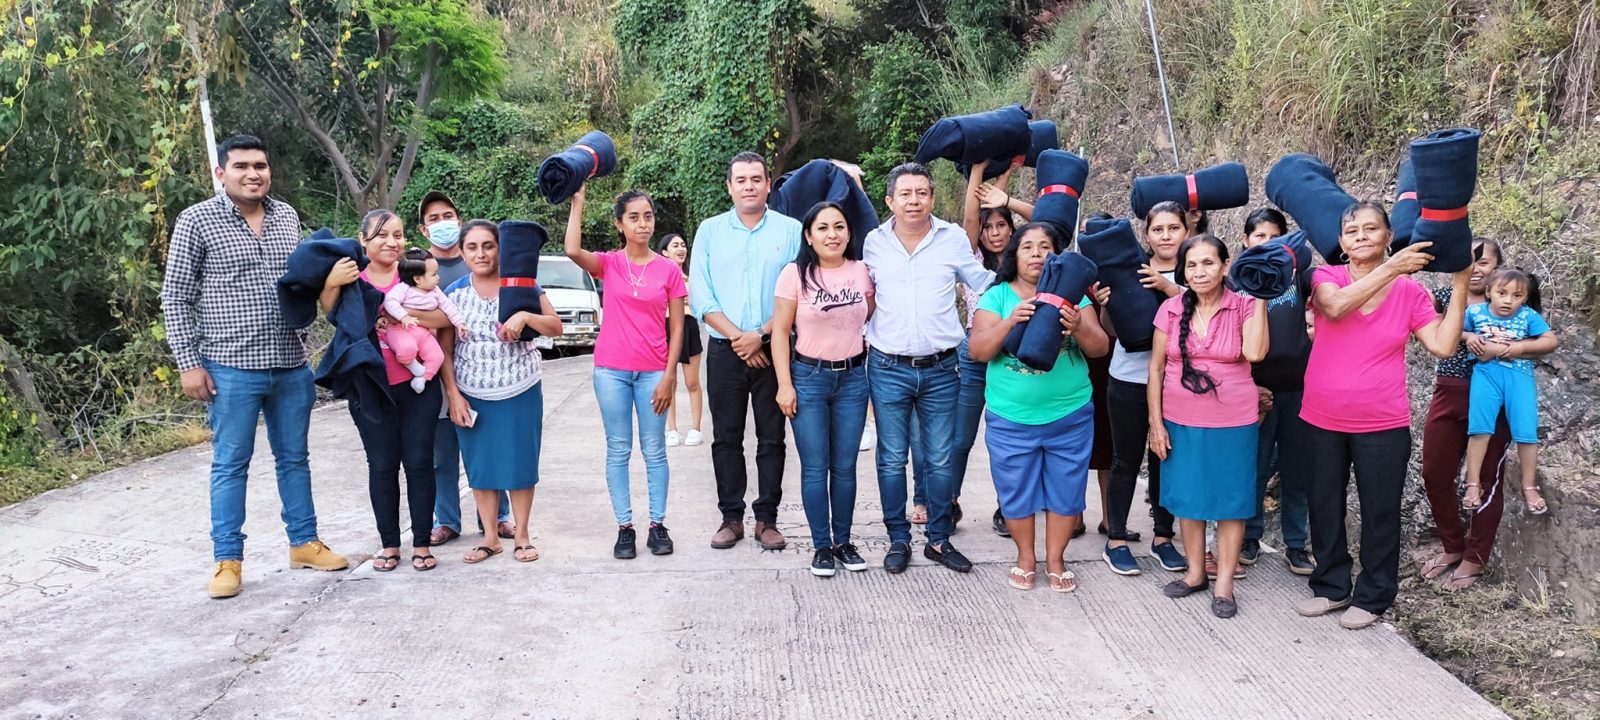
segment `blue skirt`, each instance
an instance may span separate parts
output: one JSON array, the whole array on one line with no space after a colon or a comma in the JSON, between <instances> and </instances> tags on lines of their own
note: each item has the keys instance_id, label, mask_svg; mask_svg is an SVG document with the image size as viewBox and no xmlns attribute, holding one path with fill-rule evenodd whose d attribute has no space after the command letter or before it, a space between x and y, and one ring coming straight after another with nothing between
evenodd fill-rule
<instances>
[{"instance_id":1,"label":"blue skirt","mask_svg":"<svg viewBox=\"0 0 1600 720\"><path fill-rule=\"evenodd\" d=\"M1258 426L1253 424L1229 428L1195 428L1164 421L1172 446L1167 459L1161 462L1160 502L1173 516L1184 519L1216 521L1249 519L1256 514L1256 487Z\"/></svg>"},{"instance_id":2,"label":"blue skirt","mask_svg":"<svg viewBox=\"0 0 1600 720\"><path fill-rule=\"evenodd\" d=\"M521 490L533 488L538 483L542 430L542 382L516 396L504 400L490 401L467 397L469 404L478 414L473 428L457 427L461 453L469 487L475 490Z\"/></svg>"},{"instance_id":3,"label":"blue skirt","mask_svg":"<svg viewBox=\"0 0 1600 720\"><path fill-rule=\"evenodd\" d=\"M990 457L992 477L1003 517L1010 519L1030 518L1042 510L1065 516L1080 515L1084 510L1089 458L1093 443L1093 403L1086 403L1077 410L1058 420L1042 425L1027 425L1011 422L990 411L985 411L985 441Z\"/></svg>"}]
</instances>

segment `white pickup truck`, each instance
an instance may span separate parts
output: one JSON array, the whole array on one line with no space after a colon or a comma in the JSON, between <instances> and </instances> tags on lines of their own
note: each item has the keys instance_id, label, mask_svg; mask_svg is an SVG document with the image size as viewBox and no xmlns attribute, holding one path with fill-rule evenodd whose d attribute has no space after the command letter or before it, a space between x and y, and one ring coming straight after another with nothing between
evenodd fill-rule
<instances>
[{"instance_id":1,"label":"white pickup truck","mask_svg":"<svg viewBox=\"0 0 1600 720\"><path fill-rule=\"evenodd\" d=\"M601 313L601 301L595 280L564 255L544 255L540 258L537 275L538 283L548 295L563 324L563 335L558 338L538 337L535 341L536 346L547 349L558 348L592 348L595 344Z\"/></svg>"}]
</instances>

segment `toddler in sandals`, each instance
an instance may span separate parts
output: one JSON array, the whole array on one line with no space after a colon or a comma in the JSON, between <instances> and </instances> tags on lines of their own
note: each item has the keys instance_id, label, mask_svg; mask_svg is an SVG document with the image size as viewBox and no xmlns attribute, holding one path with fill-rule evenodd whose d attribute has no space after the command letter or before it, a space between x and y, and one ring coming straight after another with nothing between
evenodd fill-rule
<instances>
[{"instance_id":1,"label":"toddler in sandals","mask_svg":"<svg viewBox=\"0 0 1600 720\"><path fill-rule=\"evenodd\" d=\"M1463 504L1470 511L1482 505L1480 469L1500 412L1504 410L1512 440L1516 443L1521 473L1522 489L1528 512L1537 515L1548 511L1536 481L1538 442L1538 400L1531 357L1554 348L1529 348L1529 341L1556 337L1538 310L1540 306L1538 278L1517 268L1504 267L1492 273L1488 281L1487 301L1466 308L1463 339L1478 357L1471 376L1468 419L1467 489Z\"/></svg>"},{"instance_id":2,"label":"toddler in sandals","mask_svg":"<svg viewBox=\"0 0 1600 720\"><path fill-rule=\"evenodd\" d=\"M466 337L467 329L457 308L439 287L438 262L420 250L411 250L398 264L399 283L386 293L384 308L387 314L400 324L387 330L385 341L397 360L414 374L410 385L415 392L422 393L427 381L433 379L443 363L443 352L432 330L420 325L418 319L408 311L440 310L455 327L458 337Z\"/></svg>"}]
</instances>

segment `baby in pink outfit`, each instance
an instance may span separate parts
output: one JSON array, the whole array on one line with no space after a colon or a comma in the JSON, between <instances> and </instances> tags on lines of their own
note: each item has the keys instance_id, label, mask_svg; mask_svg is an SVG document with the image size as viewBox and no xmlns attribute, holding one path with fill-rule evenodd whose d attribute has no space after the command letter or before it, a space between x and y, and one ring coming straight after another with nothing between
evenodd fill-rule
<instances>
[{"instance_id":1,"label":"baby in pink outfit","mask_svg":"<svg viewBox=\"0 0 1600 720\"><path fill-rule=\"evenodd\" d=\"M443 362L443 352L433 331L420 325L418 319L407 310L441 310L455 327L459 337L466 337L467 329L457 308L439 287L440 279L437 260L406 257L398 263L399 282L385 295L384 308L387 314L400 323L387 331L385 341L397 360L414 374L410 385L415 392L422 393L427 381L433 379Z\"/></svg>"}]
</instances>

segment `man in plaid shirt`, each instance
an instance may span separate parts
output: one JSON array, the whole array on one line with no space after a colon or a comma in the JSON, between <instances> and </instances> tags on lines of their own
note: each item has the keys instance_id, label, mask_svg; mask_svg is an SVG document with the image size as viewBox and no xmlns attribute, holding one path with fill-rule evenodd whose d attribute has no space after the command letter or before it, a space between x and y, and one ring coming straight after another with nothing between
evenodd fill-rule
<instances>
[{"instance_id":1,"label":"man in plaid shirt","mask_svg":"<svg viewBox=\"0 0 1600 720\"><path fill-rule=\"evenodd\" d=\"M215 566L207 590L212 598L234 597L240 591L248 469L254 446L258 418L264 415L275 463L279 496L290 545L290 567L339 571L349 563L318 540L308 461L308 426L316 395L301 332L285 327L274 288L300 238L298 213L290 206L267 196L272 177L264 144L255 137L237 134L218 146L218 166L214 170L225 192L183 210L172 231L161 298L167 337L179 369L184 394L208 404L208 420L213 433L210 497ZM356 264L347 258L330 272L329 285L350 283L356 278Z\"/></svg>"}]
</instances>

